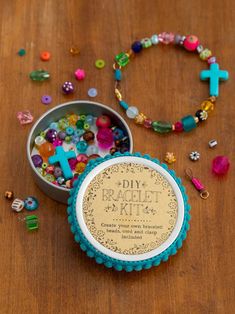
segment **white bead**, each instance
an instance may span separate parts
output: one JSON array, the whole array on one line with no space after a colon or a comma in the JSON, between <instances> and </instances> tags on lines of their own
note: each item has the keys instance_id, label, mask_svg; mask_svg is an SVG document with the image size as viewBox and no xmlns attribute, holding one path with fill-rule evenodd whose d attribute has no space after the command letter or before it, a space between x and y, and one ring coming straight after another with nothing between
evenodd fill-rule
<instances>
[{"instance_id":1,"label":"white bead","mask_svg":"<svg viewBox=\"0 0 235 314\"><path fill-rule=\"evenodd\" d=\"M153 45L157 45L159 42L158 35L154 34L153 36L152 34L151 41Z\"/></svg>"},{"instance_id":2,"label":"white bead","mask_svg":"<svg viewBox=\"0 0 235 314\"><path fill-rule=\"evenodd\" d=\"M89 156L94 154L98 154L98 147L95 145L92 145L88 146L88 147L86 151L86 154Z\"/></svg>"},{"instance_id":3,"label":"white bead","mask_svg":"<svg viewBox=\"0 0 235 314\"><path fill-rule=\"evenodd\" d=\"M126 110L126 112L127 116L131 119L134 119L139 113L139 111L137 107L131 106Z\"/></svg>"},{"instance_id":4,"label":"white bead","mask_svg":"<svg viewBox=\"0 0 235 314\"><path fill-rule=\"evenodd\" d=\"M38 146L42 145L45 141L45 139L41 136L37 136L35 139L35 145Z\"/></svg>"},{"instance_id":5,"label":"white bead","mask_svg":"<svg viewBox=\"0 0 235 314\"><path fill-rule=\"evenodd\" d=\"M17 212L20 212L24 207L24 201L21 200L16 198L13 202L11 206L11 208Z\"/></svg>"},{"instance_id":6,"label":"white bead","mask_svg":"<svg viewBox=\"0 0 235 314\"><path fill-rule=\"evenodd\" d=\"M209 143L208 143L210 148L212 148L216 146L217 145L217 141L214 139L212 140L210 140Z\"/></svg>"}]
</instances>

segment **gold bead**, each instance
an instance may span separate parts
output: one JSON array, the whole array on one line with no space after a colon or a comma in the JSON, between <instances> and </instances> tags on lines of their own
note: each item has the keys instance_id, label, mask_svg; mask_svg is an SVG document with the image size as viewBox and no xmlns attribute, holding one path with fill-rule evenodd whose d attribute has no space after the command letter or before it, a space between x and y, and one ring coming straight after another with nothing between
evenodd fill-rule
<instances>
[{"instance_id":1,"label":"gold bead","mask_svg":"<svg viewBox=\"0 0 235 314\"><path fill-rule=\"evenodd\" d=\"M141 124L142 125L147 118L143 113L139 113L135 118L135 123L137 124Z\"/></svg>"},{"instance_id":2,"label":"gold bead","mask_svg":"<svg viewBox=\"0 0 235 314\"><path fill-rule=\"evenodd\" d=\"M72 55L77 55L81 52L80 51L77 47L71 47L70 50L69 50Z\"/></svg>"},{"instance_id":3,"label":"gold bead","mask_svg":"<svg viewBox=\"0 0 235 314\"><path fill-rule=\"evenodd\" d=\"M176 159L173 153L171 152L167 152L165 156L165 159L164 160L169 164L171 164L175 162L176 160Z\"/></svg>"},{"instance_id":4,"label":"gold bead","mask_svg":"<svg viewBox=\"0 0 235 314\"><path fill-rule=\"evenodd\" d=\"M212 96L207 99L209 100L213 103L217 102L216 101L216 97L214 96Z\"/></svg>"},{"instance_id":5,"label":"gold bead","mask_svg":"<svg viewBox=\"0 0 235 314\"><path fill-rule=\"evenodd\" d=\"M11 191L5 191L4 195L6 199L10 200L13 199L14 195L15 194Z\"/></svg>"},{"instance_id":6,"label":"gold bead","mask_svg":"<svg viewBox=\"0 0 235 314\"><path fill-rule=\"evenodd\" d=\"M116 87L115 89L115 93L116 97L120 102L122 100L122 96L120 92Z\"/></svg>"},{"instance_id":7,"label":"gold bead","mask_svg":"<svg viewBox=\"0 0 235 314\"><path fill-rule=\"evenodd\" d=\"M198 123L199 122L199 118L198 117L194 117L195 122Z\"/></svg>"},{"instance_id":8,"label":"gold bead","mask_svg":"<svg viewBox=\"0 0 235 314\"><path fill-rule=\"evenodd\" d=\"M214 110L214 103L208 100L204 101L203 101L201 105L201 109L208 112L208 113Z\"/></svg>"}]
</instances>

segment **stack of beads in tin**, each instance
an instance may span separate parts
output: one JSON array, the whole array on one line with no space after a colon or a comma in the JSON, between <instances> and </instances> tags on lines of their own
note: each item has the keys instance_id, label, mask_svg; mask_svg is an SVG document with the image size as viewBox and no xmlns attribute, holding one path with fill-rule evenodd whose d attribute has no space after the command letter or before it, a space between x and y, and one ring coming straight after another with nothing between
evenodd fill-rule
<instances>
[{"instance_id":1,"label":"stack of beads in tin","mask_svg":"<svg viewBox=\"0 0 235 314\"><path fill-rule=\"evenodd\" d=\"M51 123L46 130L42 131L35 139L33 148L31 154L32 161L38 172L46 180L56 185L69 189L73 187L73 183L84 170L89 160L118 152L124 153L129 150L130 146L129 139L125 131L113 124L110 117L106 115L102 115L98 117L91 115L80 115L72 113L67 115L59 120Z\"/></svg>"}]
</instances>

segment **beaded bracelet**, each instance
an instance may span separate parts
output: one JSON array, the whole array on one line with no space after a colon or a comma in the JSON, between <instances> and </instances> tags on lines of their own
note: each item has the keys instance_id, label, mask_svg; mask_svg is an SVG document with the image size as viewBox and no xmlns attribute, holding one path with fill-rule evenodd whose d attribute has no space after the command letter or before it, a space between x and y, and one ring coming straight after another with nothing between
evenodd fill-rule
<instances>
[{"instance_id":1,"label":"beaded bracelet","mask_svg":"<svg viewBox=\"0 0 235 314\"><path fill-rule=\"evenodd\" d=\"M154 35L150 38L145 38L140 41L135 41L128 52L122 52L115 57L115 62L113 66L115 82L115 94L121 107L126 110L126 114L130 119L134 119L135 123L143 126L147 128L151 128L158 133L167 133L172 131L179 132L184 131L188 132L195 128L199 122L205 121L208 117L208 115L214 108L217 96L219 95L219 80L228 80L229 75L227 71L220 70L217 62L216 64L216 57L212 56L212 52L206 48L204 49L195 35L182 36L171 33L163 32L158 35ZM166 45L173 43L184 47L188 51L194 52L195 50L199 55L200 59L207 62L210 69L201 71L200 76L201 80L209 80L210 84L210 97L202 102L201 109L197 110L194 116L192 115L188 115L184 117L179 121L172 123L164 121L154 121L151 119L146 117L145 114L139 112L138 107L130 106L122 99L122 95L120 91L120 82L122 78L122 73L121 69L125 67L129 62L131 57L139 53L144 49L152 46L156 46L159 42Z\"/></svg>"}]
</instances>

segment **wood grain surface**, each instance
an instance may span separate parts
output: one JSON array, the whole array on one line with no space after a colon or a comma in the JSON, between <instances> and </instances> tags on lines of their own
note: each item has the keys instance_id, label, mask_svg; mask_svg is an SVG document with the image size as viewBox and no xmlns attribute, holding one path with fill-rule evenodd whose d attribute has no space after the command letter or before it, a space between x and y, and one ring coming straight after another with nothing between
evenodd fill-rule
<instances>
[{"instance_id":1,"label":"wood grain surface","mask_svg":"<svg viewBox=\"0 0 235 314\"><path fill-rule=\"evenodd\" d=\"M103 313L141 313L147 314L210 313L229 314L235 312L234 221L234 121L235 117L234 100L235 3L231 0L171 0L125 0L70 0L64 1L0 0L0 55L1 69L0 74L1 116L0 158L1 170L0 183L3 196L5 190L12 189L18 198L35 195L40 200L40 208L37 212L40 219L40 229L34 233L29 233L10 207L10 203L2 196L0 209L0 313L24 314L29 313ZM40 191L33 181L26 156L26 141L31 125L23 126L18 123L15 113L28 108L36 119L50 108L71 99L87 99L87 89L94 86L99 90L96 100L108 105L124 115L113 95L113 77L112 64L115 54L128 49L133 41L163 31L170 31L183 34L196 33L204 45L212 50L222 68L230 71L230 81L220 85L220 94L215 111L205 123L189 134L159 136L128 121L134 136L134 150L149 154L162 160L167 150L175 153L178 162L171 166L183 180L188 192L192 209L191 227L186 241L178 254L156 268L140 272L122 273L98 265L84 254L74 240L67 221L66 206L50 199ZM136 105L148 115L156 119L175 121L186 114L195 113L202 100L208 96L208 84L199 81L199 72L207 66L195 55L174 47L161 46L147 50L129 65L124 74L122 88L125 99L131 104ZM228 175L220 180L211 174L211 160L220 154L229 156L233 164ZM65 80L73 80L73 72L79 66L87 71L85 82L77 83L77 92L70 97L62 95L60 87ZM204 202L184 176L184 169L189 166L206 186L210 193L210 198ZM30 71L42 67L48 69L52 75L50 81L39 84L30 81L28 75ZM52 57L48 63L40 62L39 53L43 50L51 51ZM201 153L201 160L193 164L188 158L188 153L195 150ZM53 96L53 103L47 107L41 104L40 97L46 94ZM95 69L94 61L102 57L106 62L106 67L102 70ZM77 45L81 52L79 56L71 56L68 50L73 45ZM207 141L216 138L219 146L210 150ZM25 57L18 57L17 52L21 47L27 50Z\"/></svg>"}]
</instances>

